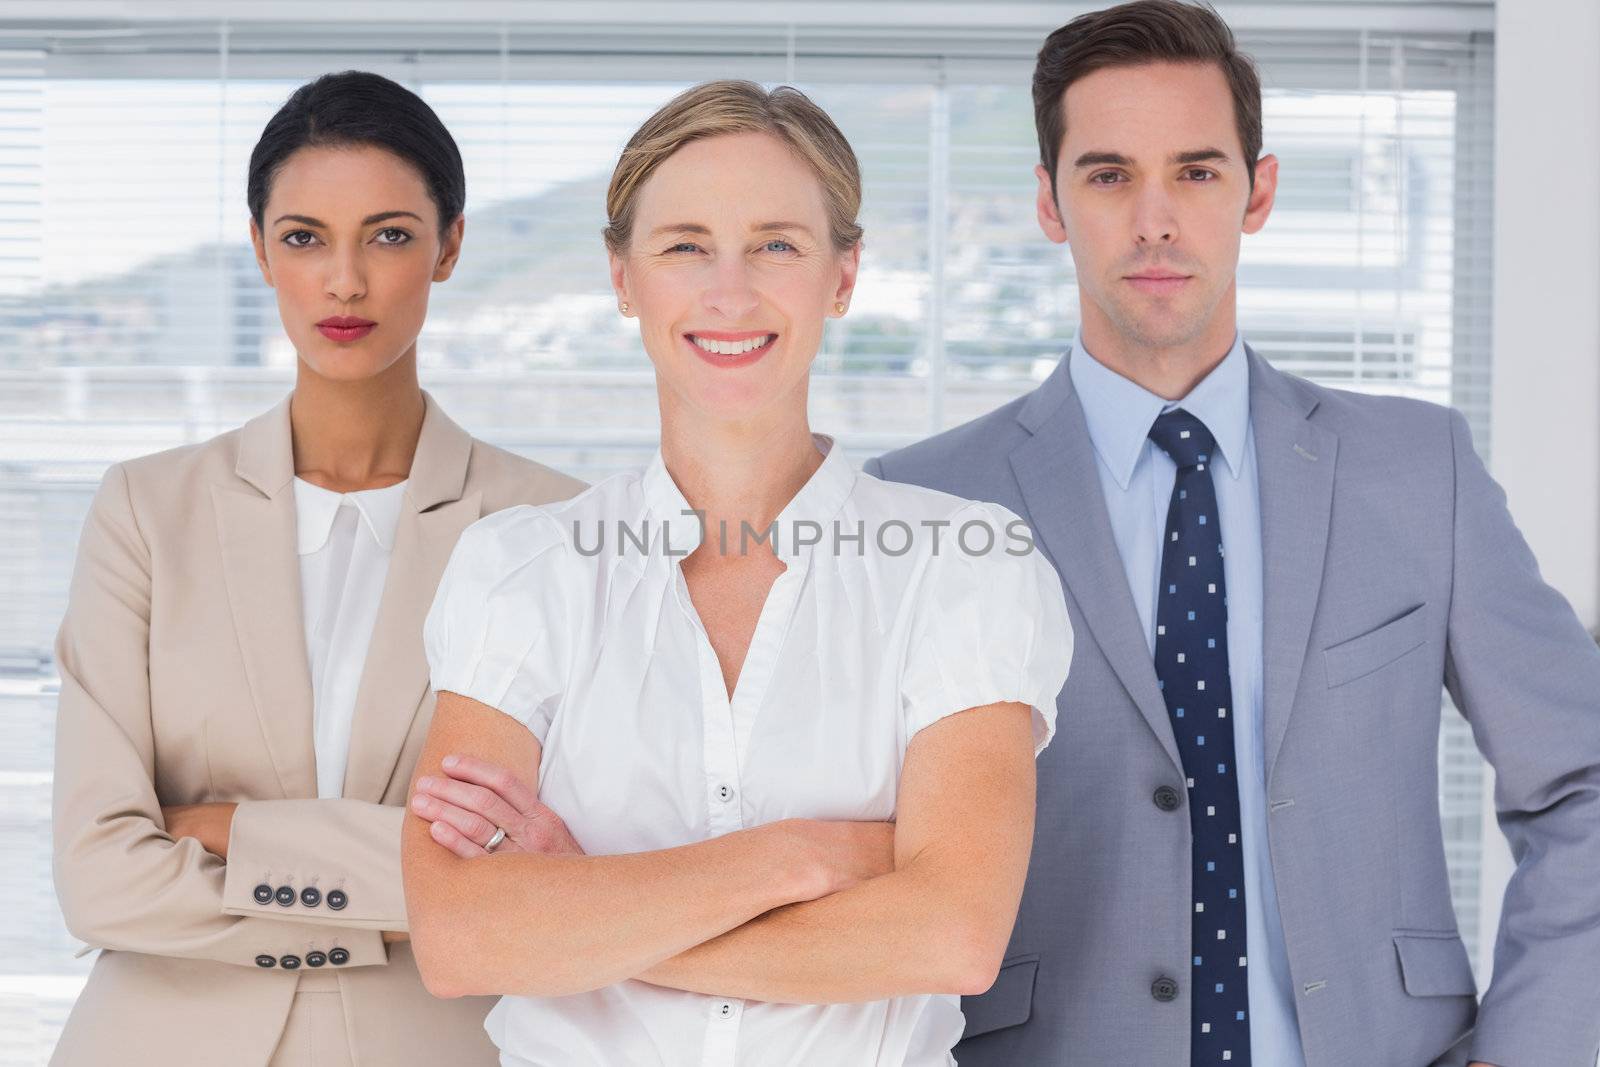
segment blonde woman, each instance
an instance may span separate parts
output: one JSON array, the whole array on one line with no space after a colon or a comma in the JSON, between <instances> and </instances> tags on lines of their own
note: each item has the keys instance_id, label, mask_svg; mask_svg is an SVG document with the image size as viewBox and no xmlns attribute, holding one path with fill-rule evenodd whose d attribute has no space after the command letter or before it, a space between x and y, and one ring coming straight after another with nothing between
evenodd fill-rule
<instances>
[{"instance_id":1,"label":"blonde woman","mask_svg":"<svg viewBox=\"0 0 1600 1067\"><path fill-rule=\"evenodd\" d=\"M438 702L404 836L405 881L416 953L426 985L438 995L505 994L486 1024L507 1065L946 1065L963 1026L957 999L994 981L1016 912L1032 836L1035 754L1049 740L1072 640L1060 584L1018 519L1004 509L859 475L838 445L809 428L807 385L826 319L847 312L861 252L855 155L830 119L797 90L715 81L686 92L648 120L627 145L610 185L606 238L620 313L637 318L658 382L662 446L646 470L610 479L563 505L511 509L472 526L453 555L424 631Z\"/></svg>"},{"instance_id":2,"label":"blonde woman","mask_svg":"<svg viewBox=\"0 0 1600 1067\"><path fill-rule=\"evenodd\" d=\"M457 146L432 110L409 90L377 75L347 71L301 86L268 124L250 159L249 204L256 257L298 356L295 390L269 412L213 440L116 465L106 475L86 522L56 655L62 679L56 743L54 825L56 885L68 930L100 953L53 1056L58 1067L125 1065L485 1065L497 1059L481 1028L486 1001L441 1002L426 995L408 944L399 869L401 808L432 710L421 637L422 620L457 535L476 519L503 506L563 499L582 484L471 438L419 386L415 352L432 284L448 279L462 253L464 177Z\"/></svg>"}]
</instances>

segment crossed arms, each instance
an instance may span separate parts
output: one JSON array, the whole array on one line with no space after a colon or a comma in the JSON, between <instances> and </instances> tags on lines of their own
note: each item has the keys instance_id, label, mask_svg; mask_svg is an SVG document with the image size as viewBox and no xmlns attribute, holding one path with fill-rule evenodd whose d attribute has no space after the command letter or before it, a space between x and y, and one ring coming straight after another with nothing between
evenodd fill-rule
<instances>
[{"instance_id":1,"label":"crossed arms","mask_svg":"<svg viewBox=\"0 0 1600 1067\"><path fill-rule=\"evenodd\" d=\"M485 994L564 996L632 979L697 992L776 1002L849 1002L921 993L978 994L994 982L1015 919L1032 841L1035 784L1031 708L1003 702L945 717L914 736L904 759L891 847L875 862L872 825L786 820L681 847L614 857L503 852L467 860L440 844L423 818L408 816L402 833L402 867L413 945L425 985L437 996ZM454 753L503 764L536 787L541 745L522 725L492 707L443 691L415 775L443 776L443 757Z\"/></svg>"}]
</instances>

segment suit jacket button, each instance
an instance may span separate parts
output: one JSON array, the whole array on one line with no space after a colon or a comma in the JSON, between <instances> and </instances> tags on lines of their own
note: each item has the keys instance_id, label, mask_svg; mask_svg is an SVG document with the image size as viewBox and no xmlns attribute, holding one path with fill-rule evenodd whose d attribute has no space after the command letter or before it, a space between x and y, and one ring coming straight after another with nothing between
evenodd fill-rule
<instances>
[{"instance_id":1,"label":"suit jacket button","mask_svg":"<svg viewBox=\"0 0 1600 1067\"><path fill-rule=\"evenodd\" d=\"M255 957L255 961L259 968L271 968L276 966L277 960L273 956L266 954L262 954Z\"/></svg>"},{"instance_id":2,"label":"suit jacket button","mask_svg":"<svg viewBox=\"0 0 1600 1067\"><path fill-rule=\"evenodd\" d=\"M278 904L285 907L292 906L296 899L295 891L289 886L285 885L277 888L275 894L275 898Z\"/></svg>"},{"instance_id":3,"label":"suit jacket button","mask_svg":"<svg viewBox=\"0 0 1600 1067\"><path fill-rule=\"evenodd\" d=\"M303 904L308 907L316 907L321 903L322 895L319 890L312 887L305 887L300 894L300 899Z\"/></svg>"},{"instance_id":4,"label":"suit jacket button","mask_svg":"<svg viewBox=\"0 0 1600 1067\"><path fill-rule=\"evenodd\" d=\"M270 885L263 883L255 887L253 891L253 895L256 902L261 905L267 905L273 902L274 896L274 890Z\"/></svg>"},{"instance_id":5,"label":"suit jacket button","mask_svg":"<svg viewBox=\"0 0 1600 1067\"><path fill-rule=\"evenodd\" d=\"M327 963L327 956L323 953L319 951L312 951L307 954L305 961L308 966L315 968L323 966Z\"/></svg>"},{"instance_id":6,"label":"suit jacket button","mask_svg":"<svg viewBox=\"0 0 1600 1067\"><path fill-rule=\"evenodd\" d=\"M347 963L350 957L349 951L339 947L334 947L328 953L328 961L337 966Z\"/></svg>"},{"instance_id":7,"label":"suit jacket button","mask_svg":"<svg viewBox=\"0 0 1600 1067\"><path fill-rule=\"evenodd\" d=\"M336 889L329 892L326 896L327 906L334 911L341 910L348 904L347 895L341 890Z\"/></svg>"},{"instance_id":8,"label":"suit jacket button","mask_svg":"<svg viewBox=\"0 0 1600 1067\"><path fill-rule=\"evenodd\" d=\"M1169 786L1164 785L1157 788L1153 795L1153 800L1157 808L1164 812L1174 812L1181 806L1181 797L1177 790Z\"/></svg>"},{"instance_id":9,"label":"suit jacket button","mask_svg":"<svg viewBox=\"0 0 1600 1067\"><path fill-rule=\"evenodd\" d=\"M300 958L294 955L284 955L279 962L283 969L288 970L294 970L299 968L301 964Z\"/></svg>"},{"instance_id":10,"label":"suit jacket button","mask_svg":"<svg viewBox=\"0 0 1600 1067\"><path fill-rule=\"evenodd\" d=\"M1152 983L1151 992L1153 998L1159 1002L1170 1002L1178 996L1178 983L1170 977L1163 976L1158 978Z\"/></svg>"}]
</instances>

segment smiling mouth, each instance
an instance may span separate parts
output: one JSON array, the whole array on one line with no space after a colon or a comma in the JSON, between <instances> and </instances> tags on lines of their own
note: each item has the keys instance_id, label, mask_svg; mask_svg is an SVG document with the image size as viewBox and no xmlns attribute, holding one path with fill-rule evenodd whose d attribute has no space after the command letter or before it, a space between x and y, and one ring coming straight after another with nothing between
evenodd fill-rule
<instances>
[{"instance_id":1,"label":"smiling mouth","mask_svg":"<svg viewBox=\"0 0 1600 1067\"><path fill-rule=\"evenodd\" d=\"M686 335L687 339L705 353L727 357L737 357L768 347L776 340L778 335L774 333L752 335L748 337L728 340L708 337L691 333Z\"/></svg>"}]
</instances>

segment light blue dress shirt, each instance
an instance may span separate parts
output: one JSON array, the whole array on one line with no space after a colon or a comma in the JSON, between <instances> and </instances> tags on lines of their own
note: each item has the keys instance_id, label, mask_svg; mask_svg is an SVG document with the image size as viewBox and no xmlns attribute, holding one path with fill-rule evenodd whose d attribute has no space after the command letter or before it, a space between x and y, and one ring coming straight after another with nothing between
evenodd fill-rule
<instances>
[{"instance_id":1,"label":"light blue dress shirt","mask_svg":"<svg viewBox=\"0 0 1600 1067\"><path fill-rule=\"evenodd\" d=\"M1174 462L1148 439L1148 431L1161 412L1181 407L1202 421L1215 437L1221 462L1212 464L1223 544L1228 616L1229 667L1235 707L1233 726L1241 810L1246 896L1251 1060L1262 1067L1305 1067L1268 843L1263 732L1263 573L1260 500L1254 436L1250 416L1249 367L1242 340L1237 335L1226 358L1181 401L1169 402L1099 363L1075 337L1068 369L1085 415L1113 533L1137 611L1153 658L1163 532L1177 472Z\"/></svg>"}]
</instances>

